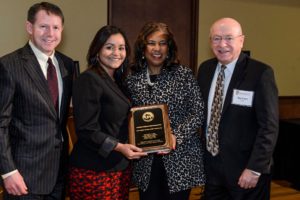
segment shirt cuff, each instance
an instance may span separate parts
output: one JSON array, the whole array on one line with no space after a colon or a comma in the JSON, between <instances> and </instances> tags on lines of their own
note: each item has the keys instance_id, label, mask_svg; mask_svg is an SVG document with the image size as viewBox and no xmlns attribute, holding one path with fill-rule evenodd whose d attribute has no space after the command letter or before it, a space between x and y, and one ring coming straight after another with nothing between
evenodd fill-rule
<instances>
[{"instance_id":1,"label":"shirt cuff","mask_svg":"<svg viewBox=\"0 0 300 200\"><path fill-rule=\"evenodd\" d=\"M4 179L18 172L18 170L13 170L15 171L12 171L3 175L1 175L2 177L2 179Z\"/></svg>"},{"instance_id":2,"label":"shirt cuff","mask_svg":"<svg viewBox=\"0 0 300 200\"><path fill-rule=\"evenodd\" d=\"M111 150L112 152L117 145L118 143L118 141L111 137L107 137L104 141L101 147L98 151L98 154L102 155L101 156L106 158L106 157L110 154Z\"/></svg>"},{"instance_id":3,"label":"shirt cuff","mask_svg":"<svg viewBox=\"0 0 300 200\"><path fill-rule=\"evenodd\" d=\"M253 175L260 176L261 174L261 173L251 170L250 170Z\"/></svg>"}]
</instances>

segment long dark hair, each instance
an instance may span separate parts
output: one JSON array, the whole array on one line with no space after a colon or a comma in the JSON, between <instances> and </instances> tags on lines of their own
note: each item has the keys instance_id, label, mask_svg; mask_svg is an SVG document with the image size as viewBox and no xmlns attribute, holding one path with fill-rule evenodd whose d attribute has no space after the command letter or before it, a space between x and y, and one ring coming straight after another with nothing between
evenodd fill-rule
<instances>
[{"instance_id":1,"label":"long dark hair","mask_svg":"<svg viewBox=\"0 0 300 200\"><path fill-rule=\"evenodd\" d=\"M151 34L158 31L161 31L165 33L167 37L168 51L168 55L166 61L165 59L164 67L169 68L170 68L175 64L180 64L180 61L178 57L178 52L177 45L172 32L169 28L165 23L157 22L147 22L142 28L136 40L134 47L134 60L132 65L131 68L133 71L140 71L143 67L144 66L146 61L144 57L144 52L146 48L147 42L147 37Z\"/></svg>"},{"instance_id":2,"label":"long dark hair","mask_svg":"<svg viewBox=\"0 0 300 200\"><path fill-rule=\"evenodd\" d=\"M124 32L119 28L115 26L107 25L99 29L91 43L88 52L86 59L88 64L88 68L92 68L97 69L97 71L100 75L104 75L105 74L98 60L98 54L99 52L102 48L111 35L120 34L121 34L125 41L126 57L124 61L120 67L116 70L114 75L116 80L118 84L123 80L123 73L126 69L129 63L130 49L128 40Z\"/></svg>"}]
</instances>

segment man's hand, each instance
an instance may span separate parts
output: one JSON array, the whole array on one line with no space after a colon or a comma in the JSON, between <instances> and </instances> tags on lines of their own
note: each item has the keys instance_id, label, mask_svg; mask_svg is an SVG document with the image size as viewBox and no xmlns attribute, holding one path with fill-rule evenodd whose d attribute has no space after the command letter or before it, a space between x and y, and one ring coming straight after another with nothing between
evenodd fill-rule
<instances>
[{"instance_id":1,"label":"man's hand","mask_svg":"<svg viewBox=\"0 0 300 200\"><path fill-rule=\"evenodd\" d=\"M259 175L254 174L251 170L247 169L245 169L242 173L239 179L238 184L241 188L248 189L256 187L256 185L259 179Z\"/></svg>"},{"instance_id":2,"label":"man's hand","mask_svg":"<svg viewBox=\"0 0 300 200\"><path fill-rule=\"evenodd\" d=\"M23 178L19 172L17 172L9 176L3 180L4 186L8 194L15 195L19 195L17 196L28 194L27 187L23 179Z\"/></svg>"}]
</instances>

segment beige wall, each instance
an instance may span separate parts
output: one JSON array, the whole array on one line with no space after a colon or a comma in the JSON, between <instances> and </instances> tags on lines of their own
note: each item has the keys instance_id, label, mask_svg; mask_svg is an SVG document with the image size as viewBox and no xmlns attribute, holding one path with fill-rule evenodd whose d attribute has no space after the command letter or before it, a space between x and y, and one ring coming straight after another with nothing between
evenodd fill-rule
<instances>
[{"instance_id":1,"label":"beige wall","mask_svg":"<svg viewBox=\"0 0 300 200\"><path fill-rule=\"evenodd\" d=\"M63 40L58 49L62 52L73 58L75 60L79 60L80 64L82 70L86 68L86 61L85 59L89 45L94 36L100 27L107 24L107 0L89 0L85 1L81 0L50 0L48 1L58 5L62 10L65 16L65 20L63 36ZM0 56L8 53L22 46L27 42L28 38L25 28L25 23L27 15L27 11L32 4L41 1L33 0L0 0Z\"/></svg>"},{"instance_id":2,"label":"beige wall","mask_svg":"<svg viewBox=\"0 0 300 200\"><path fill-rule=\"evenodd\" d=\"M244 50L250 50L252 57L263 61L273 67L275 74L279 90L279 95L283 96L292 95L300 95L300 33L300 28L299 24L300 16L300 0L200 0L199 11L200 15L199 19L198 60L199 64L206 59L212 56L209 45L208 37L210 25L217 19L223 17L232 17L238 20L242 25L246 38L244 46Z\"/></svg>"},{"instance_id":3,"label":"beige wall","mask_svg":"<svg viewBox=\"0 0 300 200\"><path fill-rule=\"evenodd\" d=\"M198 64L212 56L208 41L208 34L210 25L217 19L221 17L232 17L241 22L246 38L244 49L251 51L251 56L265 62L274 68L275 74L279 89L280 95L300 95L300 58L300 28L299 24L300 16L300 0L200 0L199 7L200 7L198 49ZM63 43L60 45L59 50L70 56L74 59L80 61L81 70L85 69L86 63L85 58L89 44L98 29L107 23L107 0L49 0L60 6L66 17ZM24 45L27 40L27 36L25 30L25 21L28 8L34 3L40 1L28 0L0 0L0 56L10 52Z\"/></svg>"}]
</instances>

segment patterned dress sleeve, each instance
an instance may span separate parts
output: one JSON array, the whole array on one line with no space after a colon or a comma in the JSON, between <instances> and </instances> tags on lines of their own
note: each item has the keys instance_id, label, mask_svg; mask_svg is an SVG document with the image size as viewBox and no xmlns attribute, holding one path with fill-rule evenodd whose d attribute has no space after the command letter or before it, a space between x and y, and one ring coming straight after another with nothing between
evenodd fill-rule
<instances>
[{"instance_id":1,"label":"patterned dress sleeve","mask_svg":"<svg viewBox=\"0 0 300 200\"><path fill-rule=\"evenodd\" d=\"M184 95L184 100L183 105L178 105L176 109L180 109L180 113L181 111L179 122L176 127L173 128L173 132L175 133L177 139L177 143L180 144L186 139L191 137L192 134L199 132L200 128L203 123L204 117L204 103L201 94L199 86L197 83L195 78L192 73L191 69L185 68L181 73L180 77L183 84L182 90L179 90L179 95Z\"/></svg>"}]
</instances>

